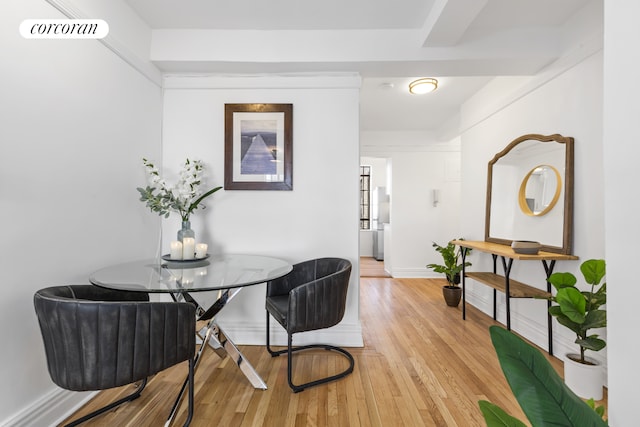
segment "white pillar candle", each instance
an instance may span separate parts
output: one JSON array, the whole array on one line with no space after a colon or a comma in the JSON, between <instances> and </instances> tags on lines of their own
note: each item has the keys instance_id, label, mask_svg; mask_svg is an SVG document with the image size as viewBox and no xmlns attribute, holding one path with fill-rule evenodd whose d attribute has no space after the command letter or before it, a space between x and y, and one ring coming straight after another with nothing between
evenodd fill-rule
<instances>
[{"instance_id":1,"label":"white pillar candle","mask_svg":"<svg viewBox=\"0 0 640 427\"><path fill-rule=\"evenodd\" d=\"M196 258L204 258L206 255L208 247L208 245L204 243L197 243L195 247L195 254Z\"/></svg>"},{"instance_id":2,"label":"white pillar candle","mask_svg":"<svg viewBox=\"0 0 640 427\"><path fill-rule=\"evenodd\" d=\"M183 248L183 259L185 260L194 259L195 251L195 239L190 237L185 237L182 242Z\"/></svg>"},{"instance_id":3,"label":"white pillar candle","mask_svg":"<svg viewBox=\"0 0 640 427\"><path fill-rule=\"evenodd\" d=\"M179 241L172 241L170 244L170 256L172 260L181 260L183 255L183 246L181 242Z\"/></svg>"},{"instance_id":4,"label":"white pillar candle","mask_svg":"<svg viewBox=\"0 0 640 427\"><path fill-rule=\"evenodd\" d=\"M183 287L187 287L193 285L195 278L195 269L190 268L186 268L182 270L181 284Z\"/></svg>"}]
</instances>

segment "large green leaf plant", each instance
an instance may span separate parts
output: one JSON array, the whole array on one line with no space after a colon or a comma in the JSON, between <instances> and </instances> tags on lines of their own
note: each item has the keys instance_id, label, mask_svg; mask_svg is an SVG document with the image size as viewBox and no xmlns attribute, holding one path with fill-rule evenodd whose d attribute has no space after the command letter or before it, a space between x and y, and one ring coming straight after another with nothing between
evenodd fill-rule
<instances>
[{"instance_id":1,"label":"large green leaf plant","mask_svg":"<svg viewBox=\"0 0 640 427\"><path fill-rule=\"evenodd\" d=\"M602 283L606 273L606 262L601 259L590 259L581 264L580 269L585 280L589 286L589 290L581 291L576 287L577 281L576 277L570 273L553 273L548 280L557 290L556 294L551 300L557 304L550 307L549 313L555 317L559 323L568 328L576 334L575 342L580 348L580 363L585 363L585 350L599 351L606 346L606 342L596 334L590 334L591 329L607 327L606 311L602 307L606 302L606 283Z\"/></svg>"},{"instance_id":2,"label":"large green leaf plant","mask_svg":"<svg viewBox=\"0 0 640 427\"><path fill-rule=\"evenodd\" d=\"M533 427L553 426L576 427L606 427L608 422L603 421L604 407L595 407L594 402L585 402L569 389L545 357L535 348L511 332L495 325L490 327L490 335L505 377L516 399ZM523 422L512 416L496 405L487 401L481 400L479 406L488 427L527 427Z\"/></svg>"}]
</instances>

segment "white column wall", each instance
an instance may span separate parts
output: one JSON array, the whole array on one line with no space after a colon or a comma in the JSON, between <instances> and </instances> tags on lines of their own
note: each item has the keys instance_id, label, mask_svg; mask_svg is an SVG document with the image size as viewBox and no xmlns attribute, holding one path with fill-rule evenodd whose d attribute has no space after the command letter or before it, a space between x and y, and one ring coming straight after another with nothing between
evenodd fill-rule
<instances>
[{"instance_id":1,"label":"white column wall","mask_svg":"<svg viewBox=\"0 0 640 427\"><path fill-rule=\"evenodd\" d=\"M52 426L87 394L60 390L49 378L42 340L33 306L33 295L38 289L54 285L86 283L91 272L106 265L154 255L159 239L159 220L150 214L138 200L137 186L145 182L140 157L160 155L161 90L96 40L25 40L17 31L22 20L32 18L63 18L61 14L44 1L25 0L0 7L0 49L3 58L0 75L0 222L3 226L0 260L2 295L0 302L0 332L4 345L0 357L0 426Z\"/></svg>"},{"instance_id":2,"label":"white column wall","mask_svg":"<svg viewBox=\"0 0 640 427\"><path fill-rule=\"evenodd\" d=\"M222 185L224 181L224 103L293 103L293 191L267 191L221 190L206 200L207 208L192 215L191 221L197 240L207 242L211 252L247 253L278 256L294 263L317 257L341 257L349 259L353 265L346 313L343 322L332 329L315 334L315 340L324 339L342 345L362 346L362 339L358 313L359 265L358 239L359 225L359 134L358 123L360 78L353 75L336 77L237 77L233 78L170 76L165 79L163 127L165 169L176 171L186 157L203 159L208 168L210 186ZM263 344L265 339L264 284L247 288L221 313L220 322L238 344ZM163 247L167 250L179 226L179 217L173 217L163 223ZM276 327L275 342L286 343L286 334Z\"/></svg>"},{"instance_id":3,"label":"white column wall","mask_svg":"<svg viewBox=\"0 0 640 427\"><path fill-rule=\"evenodd\" d=\"M606 194L604 201L606 234L608 314L608 349L609 359L608 382L609 386L608 403L609 425L614 426L632 426L638 423L636 392L640 383L640 371L638 367L639 341L635 338L634 327L638 314L637 302L640 298L640 288L635 277L635 267L638 261L635 243L640 237L636 214L640 208L634 177L638 165L640 132L638 125L640 110L637 99L640 94L640 83L637 78L640 67L640 51L629 46L640 37L640 28L636 23L636 18L640 13L640 3L632 0L617 1L605 0L604 119L604 179Z\"/></svg>"}]
</instances>

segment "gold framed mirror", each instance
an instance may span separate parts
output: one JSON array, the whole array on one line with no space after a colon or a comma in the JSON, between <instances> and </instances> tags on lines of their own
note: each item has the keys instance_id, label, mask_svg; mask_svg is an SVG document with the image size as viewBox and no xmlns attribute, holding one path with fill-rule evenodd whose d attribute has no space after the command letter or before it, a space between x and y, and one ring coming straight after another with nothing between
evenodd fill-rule
<instances>
[{"instance_id":1,"label":"gold framed mirror","mask_svg":"<svg viewBox=\"0 0 640 427\"><path fill-rule=\"evenodd\" d=\"M485 241L509 245L515 240L527 240L541 242L541 250L555 253L570 254L572 249L573 189L574 139L557 134L551 135L529 134L516 138L490 160L488 166L485 229ZM526 194L530 183L533 192L540 193L531 197ZM539 197L539 200L526 200Z\"/></svg>"},{"instance_id":2,"label":"gold framed mirror","mask_svg":"<svg viewBox=\"0 0 640 427\"><path fill-rule=\"evenodd\" d=\"M553 209L559 198L561 193L562 179L560 172L554 166L548 165L538 165L529 171L522 181L519 192L518 199L521 210L527 215L534 216L541 216L546 214Z\"/></svg>"}]
</instances>

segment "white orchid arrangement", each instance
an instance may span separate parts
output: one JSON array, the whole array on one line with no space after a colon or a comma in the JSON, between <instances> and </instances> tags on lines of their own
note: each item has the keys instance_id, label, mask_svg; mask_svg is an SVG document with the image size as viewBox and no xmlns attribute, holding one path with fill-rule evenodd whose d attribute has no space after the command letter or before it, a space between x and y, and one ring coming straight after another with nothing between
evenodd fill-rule
<instances>
[{"instance_id":1,"label":"white orchid arrangement","mask_svg":"<svg viewBox=\"0 0 640 427\"><path fill-rule=\"evenodd\" d=\"M137 187L141 196L140 201L145 202L152 212L156 212L167 219L172 211L179 213L183 221L189 221L190 214L199 208L206 208L202 203L204 199L223 187L216 187L204 193L200 190L204 168L202 161L186 159L183 169L180 173L178 182L172 187L168 186L166 181L162 179L156 166L143 157L143 161L150 183L146 188Z\"/></svg>"}]
</instances>

